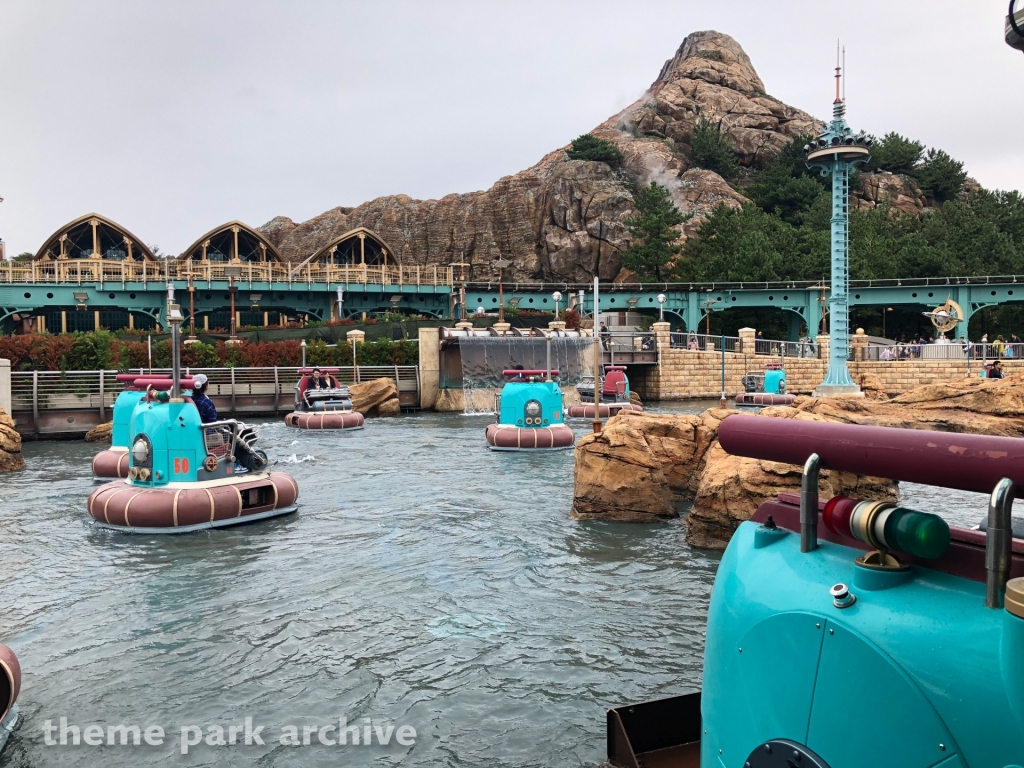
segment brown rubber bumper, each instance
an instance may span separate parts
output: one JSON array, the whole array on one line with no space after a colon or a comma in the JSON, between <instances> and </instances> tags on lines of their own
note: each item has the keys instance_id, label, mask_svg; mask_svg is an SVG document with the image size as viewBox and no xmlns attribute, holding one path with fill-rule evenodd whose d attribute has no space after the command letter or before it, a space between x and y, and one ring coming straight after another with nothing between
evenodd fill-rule
<instances>
[{"instance_id":1,"label":"brown rubber bumper","mask_svg":"<svg viewBox=\"0 0 1024 768\"><path fill-rule=\"evenodd\" d=\"M293 510L298 496L298 484L289 474L271 471L244 482L183 488L148 488L132 486L128 481L116 481L103 485L90 495L87 506L89 514L98 522L106 526L126 529L171 531L223 526L243 522L248 518L271 517L277 510Z\"/></svg>"},{"instance_id":2,"label":"brown rubber bumper","mask_svg":"<svg viewBox=\"0 0 1024 768\"><path fill-rule=\"evenodd\" d=\"M296 411L287 415L284 420L287 426L303 429L317 429L336 430L355 429L362 428L364 424L364 417L361 413L354 411L332 411L312 412Z\"/></svg>"},{"instance_id":3,"label":"brown rubber bumper","mask_svg":"<svg viewBox=\"0 0 1024 768\"><path fill-rule=\"evenodd\" d=\"M5 645L0 644L0 721L6 718L14 705L20 692L21 682L21 669L17 658L13 651Z\"/></svg>"},{"instance_id":4,"label":"brown rubber bumper","mask_svg":"<svg viewBox=\"0 0 1024 768\"><path fill-rule=\"evenodd\" d=\"M575 434L569 427L560 424L548 427L526 428L521 428L511 425L491 424L486 428L485 436L490 446L497 450L538 450L564 449L572 446L575 441Z\"/></svg>"},{"instance_id":5,"label":"brown rubber bumper","mask_svg":"<svg viewBox=\"0 0 1024 768\"><path fill-rule=\"evenodd\" d=\"M792 394L783 394L756 392L745 392L737 395L735 399L736 404L741 405L772 406L791 405L795 400L796 396Z\"/></svg>"},{"instance_id":6,"label":"brown rubber bumper","mask_svg":"<svg viewBox=\"0 0 1024 768\"><path fill-rule=\"evenodd\" d=\"M128 477L129 465L129 451L122 449L109 448L96 454L92 460L92 472L95 477L115 479Z\"/></svg>"},{"instance_id":7,"label":"brown rubber bumper","mask_svg":"<svg viewBox=\"0 0 1024 768\"><path fill-rule=\"evenodd\" d=\"M599 418L609 418L623 411L638 412L643 412L643 407L637 404L626 402L621 403L603 403L599 405ZM594 404L589 404L581 403L568 406L567 415L572 418L594 418Z\"/></svg>"}]
</instances>

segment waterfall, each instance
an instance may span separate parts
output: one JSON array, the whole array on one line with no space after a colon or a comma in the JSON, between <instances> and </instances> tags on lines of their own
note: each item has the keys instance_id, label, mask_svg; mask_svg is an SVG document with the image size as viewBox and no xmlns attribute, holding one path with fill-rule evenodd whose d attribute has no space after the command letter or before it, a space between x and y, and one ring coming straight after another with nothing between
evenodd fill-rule
<instances>
[{"instance_id":1,"label":"waterfall","mask_svg":"<svg viewBox=\"0 0 1024 768\"><path fill-rule=\"evenodd\" d=\"M504 336L474 336L459 339L462 372L465 413L492 413L494 409L494 395L500 391L506 380L502 374L503 370L521 366L525 369L545 370L546 366L547 340L543 338ZM551 338L551 368L560 372L558 382L563 389L575 386L592 366L593 339L588 338L559 336Z\"/></svg>"}]
</instances>

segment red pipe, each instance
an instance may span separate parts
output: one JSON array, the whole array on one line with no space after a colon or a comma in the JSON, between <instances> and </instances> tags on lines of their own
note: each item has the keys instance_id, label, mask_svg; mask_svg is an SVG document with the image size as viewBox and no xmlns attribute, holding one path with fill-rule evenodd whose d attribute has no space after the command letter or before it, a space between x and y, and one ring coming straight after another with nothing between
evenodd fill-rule
<instances>
[{"instance_id":1,"label":"red pipe","mask_svg":"<svg viewBox=\"0 0 1024 768\"><path fill-rule=\"evenodd\" d=\"M134 379L133 388L143 390L149 387L156 390L171 390L173 381L169 378L161 378L155 377L138 377ZM192 389L194 385L194 379L191 377L180 379L179 384L182 389Z\"/></svg>"},{"instance_id":2,"label":"red pipe","mask_svg":"<svg viewBox=\"0 0 1024 768\"><path fill-rule=\"evenodd\" d=\"M742 415L733 415L724 420L719 427L718 438L723 449L734 455L798 465L802 466L812 452L819 454L823 468L989 494L1001 478L1009 478L1024 490L1024 439L1004 437L816 422Z\"/></svg>"}]
</instances>

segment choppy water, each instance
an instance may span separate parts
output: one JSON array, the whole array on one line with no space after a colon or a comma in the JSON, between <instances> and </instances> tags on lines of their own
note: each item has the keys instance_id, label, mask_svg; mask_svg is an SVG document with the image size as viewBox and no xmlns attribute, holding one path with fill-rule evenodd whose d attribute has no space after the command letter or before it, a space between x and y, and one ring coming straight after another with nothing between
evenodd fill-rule
<instances>
[{"instance_id":1,"label":"choppy water","mask_svg":"<svg viewBox=\"0 0 1024 768\"><path fill-rule=\"evenodd\" d=\"M594 765L604 758L604 710L609 706L691 691L699 687L707 603L718 557L686 547L679 524L633 525L570 521L573 452L501 454L484 449L485 416L425 415L368 422L365 431L349 434L298 432L273 421L261 429L262 444L299 480L300 514L240 528L170 537L127 536L91 527L83 505L92 487L87 463L96 447L80 443L26 443L27 471L0 476L0 532L2 547L0 637L17 651L25 672L20 703L24 718L0 760L6 766L258 765L263 766L561 766ZM322 746L313 731L308 747L279 745L283 726L328 726L344 716L350 723L415 727L415 745L365 746ZM167 734L161 746L46 746L43 721L63 717L76 726L161 726ZM197 746L180 755L180 727L229 727L251 716L267 745Z\"/></svg>"}]
</instances>

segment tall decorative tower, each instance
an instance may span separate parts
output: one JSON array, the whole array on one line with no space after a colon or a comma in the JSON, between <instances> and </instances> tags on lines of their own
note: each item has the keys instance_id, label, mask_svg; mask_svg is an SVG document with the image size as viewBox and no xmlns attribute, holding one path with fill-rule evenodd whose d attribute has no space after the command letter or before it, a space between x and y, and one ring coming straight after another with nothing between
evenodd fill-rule
<instances>
[{"instance_id":1,"label":"tall decorative tower","mask_svg":"<svg viewBox=\"0 0 1024 768\"><path fill-rule=\"evenodd\" d=\"M831 291L829 301L829 367L824 381L814 391L815 397L845 394L860 394L860 387L851 379L847 365L849 350L848 290L849 286L849 181L851 169L857 164L870 160L871 139L862 132L855 136L845 121L845 102L841 94L841 68L837 60L836 75L836 96L833 107L833 119L824 132L813 142L805 146L808 167L819 169L822 176L832 175L831 262Z\"/></svg>"}]
</instances>

